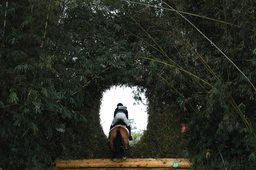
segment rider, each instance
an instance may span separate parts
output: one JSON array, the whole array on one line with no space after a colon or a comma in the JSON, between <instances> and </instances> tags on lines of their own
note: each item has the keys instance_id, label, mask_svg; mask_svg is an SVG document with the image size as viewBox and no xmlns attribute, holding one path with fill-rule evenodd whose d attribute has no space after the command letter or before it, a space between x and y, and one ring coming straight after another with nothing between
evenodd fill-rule
<instances>
[{"instance_id":1,"label":"rider","mask_svg":"<svg viewBox=\"0 0 256 170\"><path fill-rule=\"evenodd\" d=\"M112 129L116 124L119 120L122 120L125 124L127 128L129 131L129 140L132 140L131 132L131 128L130 123L128 118L128 114L127 107L123 106L123 104L122 103L118 103L117 106L117 107L114 112L114 120L112 122L110 129Z\"/></svg>"}]
</instances>

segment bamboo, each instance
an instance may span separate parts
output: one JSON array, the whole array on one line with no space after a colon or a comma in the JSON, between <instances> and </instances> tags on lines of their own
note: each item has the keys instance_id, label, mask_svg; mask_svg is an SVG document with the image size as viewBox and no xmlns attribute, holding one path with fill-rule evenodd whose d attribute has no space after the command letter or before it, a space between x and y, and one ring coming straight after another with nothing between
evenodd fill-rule
<instances>
[{"instance_id":1,"label":"bamboo","mask_svg":"<svg viewBox=\"0 0 256 170\"><path fill-rule=\"evenodd\" d=\"M185 20L193 27L212 45L229 61L244 77L249 83L253 87L254 91L256 91L256 87L254 85L251 81L239 67L224 53L215 43L211 40L197 27L189 20L183 15L178 11L176 10L171 6L167 3L163 1L161 1L165 4L171 9L173 10Z\"/></svg>"},{"instance_id":2,"label":"bamboo","mask_svg":"<svg viewBox=\"0 0 256 170\"><path fill-rule=\"evenodd\" d=\"M177 169L186 169L192 167L192 165L189 161L188 159L182 158L155 158L157 159L151 158L144 158L138 159L134 158L130 158L130 159L123 160L118 158L115 162L110 159L93 159L73 160L59 160L55 162L56 164L56 168L171 168L175 167Z\"/></svg>"}]
</instances>

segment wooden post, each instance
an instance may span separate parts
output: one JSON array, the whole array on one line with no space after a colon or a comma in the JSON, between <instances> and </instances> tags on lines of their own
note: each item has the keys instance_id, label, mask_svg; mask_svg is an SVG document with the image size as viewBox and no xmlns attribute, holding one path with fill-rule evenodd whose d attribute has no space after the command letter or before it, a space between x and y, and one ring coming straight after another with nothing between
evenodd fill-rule
<instances>
[{"instance_id":1,"label":"wooden post","mask_svg":"<svg viewBox=\"0 0 256 170\"><path fill-rule=\"evenodd\" d=\"M56 168L60 168L58 169L65 168L107 168L166 168L183 169L187 169L191 167L192 167L192 165L189 161L188 159L182 158L155 158L157 159L151 158L144 158L138 159L134 158L130 158L130 159L123 160L118 158L115 162L110 159L94 159L74 160L60 160L55 162L56 164Z\"/></svg>"}]
</instances>

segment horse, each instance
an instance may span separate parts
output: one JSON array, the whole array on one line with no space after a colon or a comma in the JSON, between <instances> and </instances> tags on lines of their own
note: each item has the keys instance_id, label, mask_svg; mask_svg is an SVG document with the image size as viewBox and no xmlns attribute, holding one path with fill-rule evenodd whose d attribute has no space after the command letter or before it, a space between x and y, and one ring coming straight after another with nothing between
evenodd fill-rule
<instances>
[{"instance_id":1,"label":"horse","mask_svg":"<svg viewBox=\"0 0 256 170\"><path fill-rule=\"evenodd\" d=\"M109 141L110 147L113 153L112 160L115 161L118 155L121 155L124 160L126 159L126 150L128 149L129 145L129 141L128 136L129 138L128 130L125 125L119 124L115 125L110 131L109 136Z\"/></svg>"}]
</instances>

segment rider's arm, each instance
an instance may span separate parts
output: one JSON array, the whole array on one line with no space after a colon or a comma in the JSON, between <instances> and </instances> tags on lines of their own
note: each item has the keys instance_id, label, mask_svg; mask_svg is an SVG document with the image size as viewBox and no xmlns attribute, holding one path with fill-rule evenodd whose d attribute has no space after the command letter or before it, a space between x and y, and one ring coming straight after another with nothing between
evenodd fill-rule
<instances>
[{"instance_id":1,"label":"rider's arm","mask_svg":"<svg viewBox=\"0 0 256 170\"><path fill-rule=\"evenodd\" d=\"M128 111L126 109L124 112L128 120Z\"/></svg>"},{"instance_id":2,"label":"rider's arm","mask_svg":"<svg viewBox=\"0 0 256 170\"><path fill-rule=\"evenodd\" d=\"M114 117L115 117L118 111L118 109L115 109L114 113Z\"/></svg>"}]
</instances>

